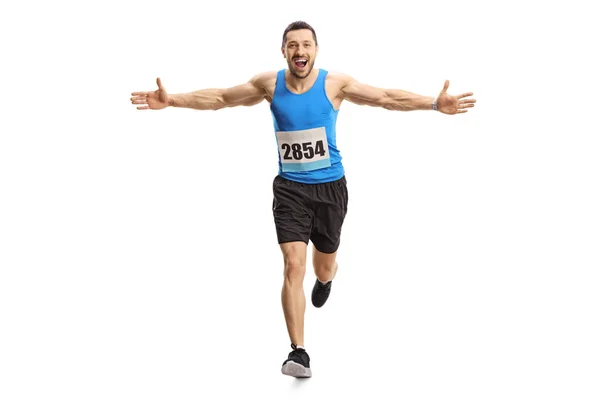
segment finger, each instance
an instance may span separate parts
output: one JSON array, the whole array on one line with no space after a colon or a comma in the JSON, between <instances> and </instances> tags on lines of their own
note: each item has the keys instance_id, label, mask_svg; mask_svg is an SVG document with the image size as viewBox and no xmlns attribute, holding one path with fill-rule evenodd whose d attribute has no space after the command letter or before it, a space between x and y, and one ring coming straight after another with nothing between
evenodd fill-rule
<instances>
[{"instance_id":1,"label":"finger","mask_svg":"<svg viewBox=\"0 0 600 400\"><path fill-rule=\"evenodd\" d=\"M462 98L470 96L474 95L473 94L472 92L467 92L469 93L464 93L459 96L458 97L458 98Z\"/></svg>"},{"instance_id":2,"label":"finger","mask_svg":"<svg viewBox=\"0 0 600 400\"><path fill-rule=\"evenodd\" d=\"M160 90L164 90L164 86L163 88L162 83L160 79L160 78L157 77L157 78L156 82L158 87Z\"/></svg>"},{"instance_id":3,"label":"finger","mask_svg":"<svg viewBox=\"0 0 600 400\"><path fill-rule=\"evenodd\" d=\"M148 106L138 106L137 109L140 110L146 110L151 108Z\"/></svg>"},{"instance_id":4,"label":"finger","mask_svg":"<svg viewBox=\"0 0 600 400\"><path fill-rule=\"evenodd\" d=\"M469 110L464 109L460 109L456 112L457 114L461 113L465 113Z\"/></svg>"},{"instance_id":5,"label":"finger","mask_svg":"<svg viewBox=\"0 0 600 400\"><path fill-rule=\"evenodd\" d=\"M460 109L469 108L474 107L474 104L459 104L458 107Z\"/></svg>"},{"instance_id":6,"label":"finger","mask_svg":"<svg viewBox=\"0 0 600 400\"><path fill-rule=\"evenodd\" d=\"M477 101L474 99L466 99L468 100L463 100L459 101L459 104L474 103Z\"/></svg>"},{"instance_id":7,"label":"finger","mask_svg":"<svg viewBox=\"0 0 600 400\"><path fill-rule=\"evenodd\" d=\"M130 94L133 96L146 96L151 92L134 92Z\"/></svg>"},{"instance_id":8,"label":"finger","mask_svg":"<svg viewBox=\"0 0 600 400\"><path fill-rule=\"evenodd\" d=\"M442 90L442 93L445 93L447 90L449 86L449 80L446 80L444 86Z\"/></svg>"},{"instance_id":9,"label":"finger","mask_svg":"<svg viewBox=\"0 0 600 400\"><path fill-rule=\"evenodd\" d=\"M131 100L132 104L148 104L146 100L144 99L133 99Z\"/></svg>"}]
</instances>

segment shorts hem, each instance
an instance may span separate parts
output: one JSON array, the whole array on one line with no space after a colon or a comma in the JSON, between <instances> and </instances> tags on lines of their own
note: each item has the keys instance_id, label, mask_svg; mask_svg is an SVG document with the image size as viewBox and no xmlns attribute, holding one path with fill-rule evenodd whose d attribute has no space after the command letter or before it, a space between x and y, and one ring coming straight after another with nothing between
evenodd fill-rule
<instances>
[{"instance_id":1,"label":"shorts hem","mask_svg":"<svg viewBox=\"0 0 600 400\"><path fill-rule=\"evenodd\" d=\"M284 240L278 240L278 244L280 244L280 245L285 243L298 242L302 242L308 245L309 243L309 241L308 240L300 239L286 239Z\"/></svg>"},{"instance_id":2,"label":"shorts hem","mask_svg":"<svg viewBox=\"0 0 600 400\"><path fill-rule=\"evenodd\" d=\"M330 251L325 251L320 249L318 245L313 242L312 242L315 249L322 253L327 254L332 254L336 252L339 248L339 244L336 246L334 250Z\"/></svg>"}]
</instances>

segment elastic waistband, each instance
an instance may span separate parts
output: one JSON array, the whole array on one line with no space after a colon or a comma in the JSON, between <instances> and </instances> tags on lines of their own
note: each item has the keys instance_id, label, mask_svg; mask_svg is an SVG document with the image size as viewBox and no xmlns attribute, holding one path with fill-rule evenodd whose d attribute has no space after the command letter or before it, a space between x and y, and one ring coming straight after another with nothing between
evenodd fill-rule
<instances>
[{"instance_id":1,"label":"elastic waistband","mask_svg":"<svg viewBox=\"0 0 600 400\"><path fill-rule=\"evenodd\" d=\"M328 186L343 184L347 183L345 175L338 179L333 181L317 183L306 183L294 181L283 177L280 175L276 175L275 180L289 185L293 185L305 187Z\"/></svg>"}]
</instances>

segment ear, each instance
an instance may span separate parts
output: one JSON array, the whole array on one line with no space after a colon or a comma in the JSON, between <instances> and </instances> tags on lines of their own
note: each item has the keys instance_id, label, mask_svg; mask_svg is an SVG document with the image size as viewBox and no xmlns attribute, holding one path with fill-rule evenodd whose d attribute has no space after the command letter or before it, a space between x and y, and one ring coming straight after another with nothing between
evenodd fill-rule
<instances>
[{"instance_id":1,"label":"ear","mask_svg":"<svg viewBox=\"0 0 600 400\"><path fill-rule=\"evenodd\" d=\"M285 59L285 51L283 47L281 49L282 54L284 57Z\"/></svg>"}]
</instances>

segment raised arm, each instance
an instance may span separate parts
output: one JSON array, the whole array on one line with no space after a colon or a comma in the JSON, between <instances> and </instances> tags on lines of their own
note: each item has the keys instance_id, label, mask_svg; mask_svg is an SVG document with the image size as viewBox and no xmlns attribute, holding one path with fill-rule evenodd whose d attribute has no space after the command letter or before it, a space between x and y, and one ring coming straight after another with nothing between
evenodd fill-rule
<instances>
[{"instance_id":1,"label":"raised arm","mask_svg":"<svg viewBox=\"0 0 600 400\"><path fill-rule=\"evenodd\" d=\"M446 81L442 90L437 98L432 96L425 96L398 89L387 89L379 88L362 83L351 77L340 75L338 79L342 79L341 91L343 98L360 105L367 105L377 107L381 107L390 110L404 111L423 110L432 110L436 109L441 112L447 114L467 113L467 108L474 107L475 99L460 100L473 95L471 92L462 94L458 96L453 96L448 94L449 81ZM434 108L434 99L436 104Z\"/></svg>"},{"instance_id":2,"label":"raised arm","mask_svg":"<svg viewBox=\"0 0 600 400\"><path fill-rule=\"evenodd\" d=\"M153 92L136 92L132 93L131 103L139 105L136 109L145 110L149 109L156 110L162 109L169 106L183 108L189 108L199 110L217 110L228 107L243 106L251 106L262 102L265 98L266 92L264 86L265 80L269 74L261 74L254 77L245 83L228 88L212 88L199 90L187 93L169 95L166 90L162 85L160 78L157 78L157 83L158 89Z\"/></svg>"}]
</instances>

